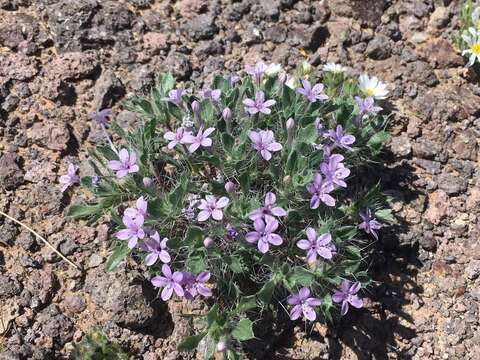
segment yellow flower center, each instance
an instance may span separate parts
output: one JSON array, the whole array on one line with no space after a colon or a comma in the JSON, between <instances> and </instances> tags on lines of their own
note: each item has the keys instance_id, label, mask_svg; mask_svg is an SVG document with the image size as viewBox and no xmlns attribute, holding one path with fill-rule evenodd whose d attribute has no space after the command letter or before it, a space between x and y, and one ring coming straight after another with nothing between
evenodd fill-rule
<instances>
[{"instance_id":1,"label":"yellow flower center","mask_svg":"<svg viewBox=\"0 0 480 360\"><path fill-rule=\"evenodd\" d=\"M475 43L471 45L471 51L476 55L480 55L480 43Z\"/></svg>"},{"instance_id":2,"label":"yellow flower center","mask_svg":"<svg viewBox=\"0 0 480 360\"><path fill-rule=\"evenodd\" d=\"M372 88L368 88L367 87L366 92L368 96L373 96L375 92L376 91Z\"/></svg>"}]
</instances>

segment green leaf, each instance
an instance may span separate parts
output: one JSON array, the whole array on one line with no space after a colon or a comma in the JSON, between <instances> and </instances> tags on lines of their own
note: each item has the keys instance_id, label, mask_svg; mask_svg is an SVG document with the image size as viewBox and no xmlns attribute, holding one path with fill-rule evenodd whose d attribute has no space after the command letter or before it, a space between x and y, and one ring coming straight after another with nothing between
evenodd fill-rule
<instances>
[{"instance_id":1,"label":"green leaf","mask_svg":"<svg viewBox=\"0 0 480 360\"><path fill-rule=\"evenodd\" d=\"M210 100L206 99L201 102L201 107L200 116L203 121L207 124L211 124L212 121L214 116L214 108Z\"/></svg>"},{"instance_id":2,"label":"green leaf","mask_svg":"<svg viewBox=\"0 0 480 360\"><path fill-rule=\"evenodd\" d=\"M188 270L189 271L195 274L197 274L201 272L206 270L206 266L204 258L200 256L192 256L188 258L186 262L186 266Z\"/></svg>"},{"instance_id":3,"label":"green leaf","mask_svg":"<svg viewBox=\"0 0 480 360\"><path fill-rule=\"evenodd\" d=\"M170 193L169 198L169 200L174 209L176 209L180 208L183 202L185 194L186 194L188 183L187 177L183 175L174 190Z\"/></svg>"},{"instance_id":4,"label":"green leaf","mask_svg":"<svg viewBox=\"0 0 480 360\"><path fill-rule=\"evenodd\" d=\"M169 202L163 199L156 199L154 200L149 202L148 205L148 211L153 217L158 218L162 218L167 217L171 214L172 210Z\"/></svg>"},{"instance_id":5,"label":"green leaf","mask_svg":"<svg viewBox=\"0 0 480 360\"><path fill-rule=\"evenodd\" d=\"M224 76L216 75L214 79L212 85L213 83L213 89L221 89L222 93L222 95L226 93L229 90L230 86L228 80L223 77Z\"/></svg>"},{"instance_id":6,"label":"green leaf","mask_svg":"<svg viewBox=\"0 0 480 360\"><path fill-rule=\"evenodd\" d=\"M119 159L117 153L116 154L110 146L100 145L102 146L97 146L96 150L106 159L109 160L117 160Z\"/></svg>"},{"instance_id":7,"label":"green leaf","mask_svg":"<svg viewBox=\"0 0 480 360\"><path fill-rule=\"evenodd\" d=\"M265 304L269 304L271 300L273 293L274 290L276 286L276 282L273 280L271 280L266 283L263 286L257 294L260 301L261 301Z\"/></svg>"},{"instance_id":8,"label":"green leaf","mask_svg":"<svg viewBox=\"0 0 480 360\"><path fill-rule=\"evenodd\" d=\"M392 213L392 210L390 209L383 209L381 210L375 211L374 216L381 221L387 223L394 223L395 221L395 219Z\"/></svg>"},{"instance_id":9,"label":"green leaf","mask_svg":"<svg viewBox=\"0 0 480 360\"><path fill-rule=\"evenodd\" d=\"M113 271L128 254L130 253L131 249L129 249L126 243L122 242L121 244L117 245L113 252L108 259L106 265L106 271L109 272Z\"/></svg>"},{"instance_id":10,"label":"green leaf","mask_svg":"<svg viewBox=\"0 0 480 360\"><path fill-rule=\"evenodd\" d=\"M235 256L229 256L225 258L225 261L229 267L232 271L233 272L237 274L243 273L246 270L240 258Z\"/></svg>"},{"instance_id":11,"label":"green leaf","mask_svg":"<svg viewBox=\"0 0 480 360\"><path fill-rule=\"evenodd\" d=\"M161 75L160 80L160 88L162 95L166 95L170 90L172 90L175 85L175 78L169 73Z\"/></svg>"},{"instance_id":12,"label":"green leaf","mask_svg":"<svg viewBox=\"0 0 480 360\"><path fill-rule=\"evenodd\" d=\"M210 328L213 323L217 321L218 315L218 306L216 303L207 314L206 319L207 317L207 327Z\"/></svg>"},{"instance_id":13,"label":"green leaf","mask_svg":"<svg viewBox=\"0 0 480 360\"><path fill-rule=\"evenodd\" d=\"M203 231L201 228L194 226L190 226L187 231L185 237L184 241L186 245L190 246L195 244L199 245L200 244L201 246L203 239Z\"/></svg>"},{"instance_id":14,"label":"green leaf","mask_svg":"<svg viewBox=\"0 0 480 360\"><path fill-rule=\"evenodd\" d=\"M256 300L256 296L255 295L252 295L248 296L242 296L239 300L239 302L235 310L239 313L247 311L255 308L258 307Z\"/></svg>"},{"instance_id":15,"label":"green leaf","mask_svg":"<svg viewBox=\"0 0 480 360\"><path fill-rule=\"evenodd\" d=\"M127 134L124 130L116 121L112 121L109 126L111 130L115 133L120 137L124 139L127 138Z\"/></svg>"},{"instance_id":16,"label":"green leaf","mask_svg":"<svg viewBox=\"0 0 480 360\"><path fill-rule=\"evenodd\" d=\"M390 137L390 136L387 132L383 131L382 131L375 134L368 140L367 145L369 148L377 152L381 149L383 145Z\"/></svg>"},{"instance_id":17,"label":"green leaf","mask_svg":"<svg viewBox=\"0 0 480 360\"><path fill-rule=\"evenodd\" d=\"M66 210L66 215L67 217L78 218L84 218L90 216L98 215L102 211L102 207L98 204L92 205L86 205L74 204L69 206Z\"/></svg>"},{"instance_id":18,"label":"green leaf","mask_svg":"<svg viewBox=\"0 0 480 360\"><path fill-rule=\"evenodd\" d=\"M250 189L250 175L248 169L247 171L240 175L238 179L243 192L247 194Z\"/></svg>"},{"instance_id":19,"label":"green leaf","mask_svg":"<svg viewBox=\"0 0 480 360\"><path fill-rule=\"evenodd\" d=\"M187 337L177 346L177 350L182 352L194 350L205 336L207 332L204 332L199 334Z\"/></svg>"},{"instance_id":20,"label":"green leaf","mask_svg":"<svg viewBox=\"0 0 480 360\"><path fill-rule=\"evenodd\" d=\"M296 170L297 169L297 165L298 155L297 151L293 150L294 151L291 151L289 155L286 163L285 168L286 173L290 174Z\"/></svg>"},{"instance_id":21,"label":"green leaf","mask_svg":"<svg viewBox=\"0 0 480 360\"><path fill-rule=\"evenodd\" d=\"M239 341L244 341L252 339L255 337L252 328L253 324L251 320L247 319L243 319L238 322L236 326L231 333L234 338Z\"/></svg>"},{"instance_id":22,"label":"green leaf","mask_svg":"<svg viewBox=\"0 0 480 360\"><path fill-rule=\"evenodd\" d=\"M287 275L286 280L290 288L293 288L299 285L307 287L311 286L314 280L314 276L311 272L306 269L302 267L296 267L291 270L289 274Z\"/></svg>"},{"instance_id":23,"label":"green leaf","mask_svg":"<svg viewBox=\"0 0 480 360\"><path fill-rule=\"evenodd\" d=\"M307 144L312 145L314 144L318 136L317 130L315 124L309 124L309 125L297 132L297 137L296 141L298 142Z\"/></svg>"},{"instance_id":24,"label":"green leaf","mask_svg":"<svg viewBox=\"0 0 480 360\"><path fill-rule=\"evenodd\" d=\"M222 136L222 142L225 148L230 153L234 145L234 138L230 135L226 133L223 133Z\"/></svg>"}]
</instances>

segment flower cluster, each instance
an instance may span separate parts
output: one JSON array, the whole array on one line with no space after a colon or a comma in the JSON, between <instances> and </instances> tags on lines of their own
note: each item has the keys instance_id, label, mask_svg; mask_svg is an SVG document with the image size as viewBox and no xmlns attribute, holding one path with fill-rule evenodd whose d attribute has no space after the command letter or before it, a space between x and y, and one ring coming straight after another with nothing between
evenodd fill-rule
<instances>
[{"instance_id":1,"label":"flower cluster","mask_svg":"<svg viewBox=\"0 0 480 360\"><path fill-rule=\"evenodd\" d=\"M350 306L360 308L364 304L357 294L368 280L361 266L363 251L357 242L379 237L378 231L389 217L386 198L378 188L364 189L361 177L350 176L367 161L379 154L382 143L377 139L386 139L380 103L388 94L386 84L366 74L346 86L346 68L336 64L325 64L322 83L314 79L312 65L303 64L290 75L277 64L246 66L244 79L237 74L218 76L200 91L186 91L169 75L161 76L159 86L148 99L133 99L130 107L140 112L146 120L142 127L133 131L121 128L117 133L125 143L118 151L106 130L119 130L111 111L101 111L90 117L104 128L110 146L100 146L95 157L94 175L81 180L92 191L95 201L83 207L74 204L69 210L70 215L97 218L107 213L113 214L118 242L108 263L116 265L129 254L151 274L150 281L165 302L173 298L203 298L210 306L204 331L180 346L183 350L207 336L218 351L233 351L232 342L248 340L253 337L251 316L262 316L263 312L287 308L292 321L302 317L309 321L322 320L333 312L345 316ZM66 188L80 181L76 167L71 165L60 181ZM112 123L107 129L107 117Z\"/></svg>"},{"instance_id":2,"label":"flower cluster","mask_svg":"<svg viewBox=\"0 0 480 360\"><path fill-rule=\"evenodd\" d=\"M167 301L171 298L174 292L179 297L184 297L190 300L194 299L198 294L204 297L208 297L212 295L212 290L205 284L209 281L211 274L208 272L200 272L199 274L195 275L190 272L172 272L171 268L166 263L162 267L162 272L163 276L154 276L151 280L153 286L162 288L161 296L162 300Z\"/></svg>"}]
</instances>

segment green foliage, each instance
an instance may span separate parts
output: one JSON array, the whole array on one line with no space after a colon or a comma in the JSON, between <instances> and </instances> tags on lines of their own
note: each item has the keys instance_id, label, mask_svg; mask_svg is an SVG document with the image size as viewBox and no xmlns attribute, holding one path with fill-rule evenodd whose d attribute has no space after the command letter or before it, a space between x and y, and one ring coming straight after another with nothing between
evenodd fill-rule
<instances>
[{"instance_id":1,"label":"green foliage","mask_svg":"<svg viewBox=\"0 0 480 360\"><path fill-rule=\"evenodd\" d=\"M86 334L79 344L75 344L73 352L73 358L77 360L125 360L132 359L122 349L119 345L113 342L109 341L104 333L97 329L93 329L90 333Z\"/></svg>"},{"instance_id":2,"label":"green foliage","mask_svg":"<svg viewBox=\"0 0 480 360\"><path fill-rule=\"evenodd\" d=\"M186 338L178 346L179 351L198 350L206 360L214 355L219 343L226 343L225 358L238 359L242 343L255 337L253 325L267 313L273 315L284 310L286 296L308 286L313 296L323 300L317 311L318 321L332 321L338 314L338 306L332 303L331 294L342 279L359 280L366 286L370 281L366 272L364 244L368 243L368 237L358 232L359 212L369 207L381 222L387 223L395 221L388 206L388 198L381 193L379 185L369 190L355 174L368 164L375 163L389 134L385 131L386 118L382 115L371 115L360 118L353 96L358 94L357 82L342 75L327 75L323 82L330 100L310 103L301 94L280 82L277 76L269 76L259 85L248 76L235 86L222 76L215 76L211 89L221 89L221 99L217 102L192 95L184 95L180 106L162 99L176 86L171 74L159 76L157 86L147 96L134 98L125 106L143 119L143 124L134 129L124 129L114 122L109 126L122 140L122 147L137 155L139 171L118 180L106 165L106 161L119 158L111 146L99 146L89 159L94 174L83 178L81 183L93 193L90 204L69 206L67 215L75 218L84 217L93 220L110 213L115 232L123 227L123 215L126 207L135 207L135 201L141 196L149 203L143 230L156 230L162 239L168 236L167 249L172 259L169 265L173 271L190 272L195 275L206 270L211 273L210 287L215 295L206 300L211 308L206 315L192 317L199 321L200 333ZM347 133L356 136L352 151L334 147L333 152L343 155L345 165L353 175L347 179L348 189L337 187L331 193L337 203L334 208L321 203L317 209L311 209L307 187L327 155L324 151L324 145L333 143L320 133L316 123L317 117L325 131L341 124ZM254 229L248 214L263 205L266 192L276 193L276 204L287 211L276 231L284 240L281 246L270 245L270 250L265 254L260 253L257 247L245 241L246 234ZM305 252L296 246L298 240L307 238L304 229L312 226L318 234L331 233L335 254L331 261L318 260L314 265L305 263ZM193 122L194 134L201 126L216 128L211 135L212 145L190 153L186 144L177 144L173 150L166 147L165 131L172 131ZM270 161L265 161L253 147L249 134L252 129L272 130L276 141L282 145L281 151L273 152ZM229 204L223 208L222 220L196 221L198 201L210 195L229 198ZM125 241L118 241L107 263L107 271L112 271L129 255L135 261L141 261L147 256L143 248L129 249ZM267 99L275 99L270 114L246 115L242 101L247 97L253 98L260 86ZM314 83L312 68L304 64L295 71L294 84L307 77ZM232 111L232 121L226 125L221 112L227 105ZM162 263L158 261L149 268L152 277L161 274ZM201 110L196 115L190 111L193 99L199 101ZM285 124L290 117L296 121L290 134ZM145 176L154 180L154 186L147 186L144 182ZM225 191L226 182L234 183L235 190ZM206 236L214 240L210 247L203 244ZM100 183L93 186L92 175L100 177Z\"/></svg>"},{"instance_id":3,"label":"green foliage","mask_svg":"<svg viewBox=\"0 0 480 360\"><path fill-rule=\"evenodd\" d=\"M106 266L106 270L109 272L114 270L120 263L120 262L124 260L126 256L130 253L130 249L128 247L125 243L119 243L115 248L110 256L107 261Z\"/></svg>"}]
</instances>

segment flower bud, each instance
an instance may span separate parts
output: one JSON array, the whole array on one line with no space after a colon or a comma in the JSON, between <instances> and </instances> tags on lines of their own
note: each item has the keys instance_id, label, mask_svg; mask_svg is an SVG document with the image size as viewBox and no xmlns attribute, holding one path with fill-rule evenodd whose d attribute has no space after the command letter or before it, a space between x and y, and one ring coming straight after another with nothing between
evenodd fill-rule
<instances>
[{"instance_id":1,"label":"flower bud","mask_svg":"<svg viewBox=\"0 0 480 360\"><path fill-rule=\"evenodd\" d=\"M303 61L300 68L302 73L302 74L307 75L311 73L312 71L312 67L310 63L306 61Z\"/></svg>"},{"instance_id":2,"label":"flower bud","mask_svg":"<svg viewBox=\"0 0 480 360\"><path fill-rule=\"evenodd\" d=\"M294 128L295 124L294 120L293 118L289 118L286 123L286 126L287 130L290 130Z\"/></svg>"},{"instance_id":3,"label":"flower bud","mask_svg":"<svg viewBox=\"0 0 480 360\"><path fill-rule=\"evenodd\" d=\"M281 65L276 63L271 63L270 66L269 64L265 70L265 74L270 77L273 76L277 75L282 69Z\"/></svg>"},{"instance_id":4,"label":"flower bud","mask_svg":"<svg viewBox=\"0 0 480 360\"><path fill-rule=\"evenodd\" d=\"M209 237L206 237L203 241L203 243L206 249L207 248L208 248L214 245L214 240Z\"/></svg>"},{"instance_id":5,"label":"flower bud","mask_svg":"<svg viewBox=\"0 0 480 360\"><path fill-rule=\"evenodd\" d=\"M196 100L194 100L191 105L192 111L196 114L200 112L200 103Z\"/></svg>"},{"instance_id":6,"label":"flower bud","mask_svg":"<svg viewBox=\"0 0 480 360\"><path fill-rule=\"evenodd\" d=\"M225 184L225 189L227 192L228 193L233 193L235 191L236 187L236 186L233 182L229 181Z\"/></svg>"},{"instance_id":7,"label":"flower bud","mask_svg":"<svg viewBox=\"0 0 480 360\"><path fill-rule=\"evenodd\" d=\"M218 342L217 345L217 351L220 352L224 352L227 348L227 339L225 337L221 337Z\"/></svg>"},{"instance_id":8,"label":"flower bud","mask_svg":"<svg viewBox=\"0 0 480 360\"><path fill-rule=\"evenodd\" d=\"M222 116L226 123L230 122L232 118L232 112L230 108L229 107L225 107L222 113Z\"/></svg>"},{"instance_id":9,"label":"flower bud","mask_svg":"<svg viewBox=\"0 0 480 360\"><path fill-rule=\"evenodd\" d=\"M149 186L150 188L153 184L153 180L149 177L144 177L143 180L143 185L148 188Z\"/></svg>"},{"instance_id":10,"label":"flower bud","mask_svg":"<svg viewBox=\"0 0 480 360\"><path fill-rule=\"evenodd\" d=\"M285 175L287 176L283 177L282 182L283 180L283 183L287 184L291 182L291 177L289 175Z\"/></svg>"},{"instance_id":11,"label":"flower bud","mask_svg":"<svg viewBox=\"0 0 480 360\"><path fill-rule=\"evenodd\" d=\"M294 129L295 123L292 117L287 120L286 126L287 130L287 142L289 146L291 146L293 142L294 133Z\"/></svg>"}]
</instances>

